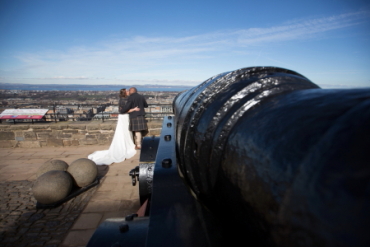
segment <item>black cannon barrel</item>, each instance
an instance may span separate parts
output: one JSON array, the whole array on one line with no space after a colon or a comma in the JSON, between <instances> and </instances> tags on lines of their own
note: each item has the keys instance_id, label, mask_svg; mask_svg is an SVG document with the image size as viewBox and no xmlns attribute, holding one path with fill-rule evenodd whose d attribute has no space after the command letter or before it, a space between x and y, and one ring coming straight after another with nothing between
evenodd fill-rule
<instances>
[{"instance_id":1,"label":"black cannon barrel","mask_svg":"<svg viewBox=\"0 0 370 247\"><path fill-rule=\"evenodd\" d=\"M261 241L262 245L281 246L369 246L370 215L370 160L369 156L370 138L370 89L322 89L303 76L293 71L274 67L253 67L220 74L206 81L200 85L177 96L174 102L176 129L176 149L180 173L195 196L208 208L222 217L240 234L247 234Z\"/></svg>"}]
</instances>

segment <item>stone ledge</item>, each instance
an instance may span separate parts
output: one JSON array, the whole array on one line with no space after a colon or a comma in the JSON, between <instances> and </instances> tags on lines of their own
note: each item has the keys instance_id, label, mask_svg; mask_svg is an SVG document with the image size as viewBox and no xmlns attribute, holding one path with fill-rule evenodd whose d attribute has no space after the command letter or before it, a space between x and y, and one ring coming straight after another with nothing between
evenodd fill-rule
<instances>
[{"instance_id":1,"label":"stone ledge","mask_svg":"<svg viewBox=\"0 0 370 247\"><path fill-rule=\"evenodd\" d=\"M114 126L111 124L100 124L99 126L101 130L114 130L116 125L115 123Z\"/></svg>"},{"instance_id":2,"label":"stone ledge","mask_svg":"<svg viewBox=\"0 0 370 247\"><path fill-rule=\"evenodd\" d=\"M103 122L99 121L83 122L48 122L44 124L17 123L15 124L7 122L0 124L0 147L5 148L28 147L32 148L50 146L60 147L63 146L94 145L101 145L110 144L113 138L117 122L114 120L110 120ZM160 135L162 121L148 121L149 130L146 136Z\"/></svg>"},{"instance_id":3,"label":"stone ledge","mask_svg":"<svg viewBox=\"0 0 370 247\"><path fill-rule=\"evenodd\" d=\"M100 126L98 125L87 125L86 129L89 130L100 130Z\"/></svg>"},{"instance_id":4,"label":"stone ledge","mask_svg":"<svg viewBox=\"0 0 370 247\"><path fill-rule=\"evenodd\" d=\"M69 124L68 127L69 129L73 129L84 130L86 129L86 124L84 123L82 124Z\"/></svg>"},{"instance_id":5,"label":"stone ledge","mask_svg":"<svg viewBox=\"0 0 370 247\"><path fill-rule=\"evenodd\" d=\"M16 124L18 125L14 125L10 126L10 129L13 130L27 130L29 129L29 125L24 125Z\"/></svg>"},{"instance_id":6,"label":"stone ledge","mask_svg":"<svg viewBox=\"0 0 370 247\"><path fill-rule=\"evenodd\" d=\"M35 124L30 126L28 126L35 130L38 129L38 130L41 129L46 129L50 128L50 125L39 125Z\"/></svg>"},{"instance_id":7,"label":"stone ledge","mask_svg":"<svg viewBox=\"0 0 370 247\"><path fill-rule=\"evenodd\" d=\"M61 130L68 129L68 125L54 124L55 125L50 125L50 129L55 130Z\"/></svg>"}]
</instances>

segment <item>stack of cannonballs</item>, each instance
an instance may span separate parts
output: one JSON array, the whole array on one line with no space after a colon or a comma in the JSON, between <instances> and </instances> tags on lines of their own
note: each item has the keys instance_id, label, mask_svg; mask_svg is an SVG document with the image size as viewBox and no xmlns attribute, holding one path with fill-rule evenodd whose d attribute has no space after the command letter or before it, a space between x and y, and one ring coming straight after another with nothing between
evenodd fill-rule
<instances>
[{"instance_id":1,"label":"stack of cannonballs","mask_svg":"<svg viewBox=\"0 0 370 247\"><path fill-rule=\"evenodd\" d=\"M40 204L53 204L67 197L75 186L80 187L84 187L91 184L96 179L98 170L96 164L92 161L86 158L81 158L74 161L69 165L65 161L59 160L51 160L44 163L39 169L36 174L37 178L33 185L32 191L35 198Z\"/></svg>"}]
</instances>

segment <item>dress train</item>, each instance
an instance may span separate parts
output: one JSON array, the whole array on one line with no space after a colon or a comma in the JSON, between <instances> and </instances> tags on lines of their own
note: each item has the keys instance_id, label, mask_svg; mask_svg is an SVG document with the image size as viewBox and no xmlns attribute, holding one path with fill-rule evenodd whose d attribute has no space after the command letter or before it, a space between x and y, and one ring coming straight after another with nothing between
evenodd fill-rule
<instances>
[{"instance_id":1,"label":"dress train","mask_svg":"<svg viewBox=\"0 0 370 247\"><path fill-rule=\"evenodd\" d=\"M136 154L135 145L132 140L132 134L129 130L129 114L119 114L116 129L110 146L108 150L96 151L88 156L88 158L96 163L96 165L109 165L113 163L118 163L123 161L132 157Z\"/></svg>"}]
</instances>

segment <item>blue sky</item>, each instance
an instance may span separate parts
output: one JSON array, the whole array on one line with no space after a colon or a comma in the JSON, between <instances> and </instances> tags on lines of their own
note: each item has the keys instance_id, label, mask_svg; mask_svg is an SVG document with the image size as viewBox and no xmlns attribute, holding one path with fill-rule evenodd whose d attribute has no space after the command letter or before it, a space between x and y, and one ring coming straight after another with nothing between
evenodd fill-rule
<instances>
[{"instance_id":1,"label":"blue sky","mask_svg":"<svg viewBox=\"0 0 370 247\"><path fill-rule=\"evenodd\" d=\"M271 0L249 1L228 0L144 1L109 0L103 1L85 0L0 0L0 82L6 83L69 84L139 84L196 85L209 78L220 73L250 66L275 66L290 69L302 74L323 88L337 88L370 87L370 2L366 0Z\"/></svg>"}]
</instances>

